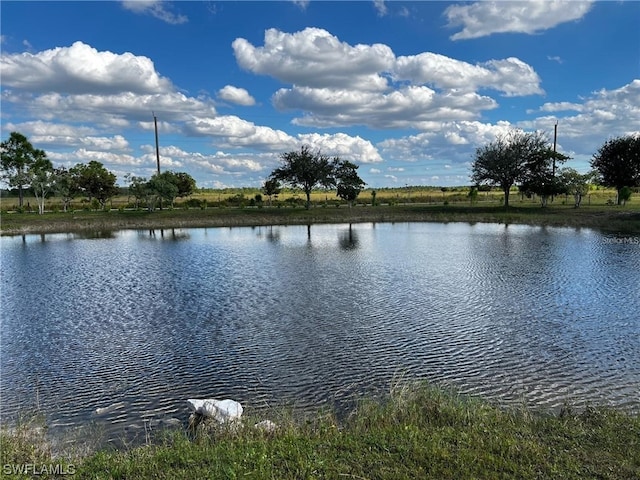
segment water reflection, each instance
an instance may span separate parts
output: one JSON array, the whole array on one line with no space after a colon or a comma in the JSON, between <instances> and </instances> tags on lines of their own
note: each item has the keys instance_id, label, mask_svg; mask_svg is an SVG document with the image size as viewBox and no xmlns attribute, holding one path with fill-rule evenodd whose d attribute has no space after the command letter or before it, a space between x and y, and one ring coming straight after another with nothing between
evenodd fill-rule
<instances>
[{"instance_id":1,"label":"water reflection","mask_svg":"<svg viewBox=\"0 0 640 480\"><path fill-rule=\"evenodd\" d=\"M346 250L353 250L358 248L358 235L356 230L354 230L353 225L349 223L348 230L339 233L339 245L341 249Z\"/></svg>"},{"instance_id":2,"label":"water reflection","mask_svg":"<svg viewBox=\"0 0 640 480\"><path fill-rule=\"evenodd\" d=\"M139 230L138 233L139 238L143 239L156 240L172 240L170 241L188 240L190 237L188 230L171 228L173 229L159 229Z\"/></svg>"}]
</instances>

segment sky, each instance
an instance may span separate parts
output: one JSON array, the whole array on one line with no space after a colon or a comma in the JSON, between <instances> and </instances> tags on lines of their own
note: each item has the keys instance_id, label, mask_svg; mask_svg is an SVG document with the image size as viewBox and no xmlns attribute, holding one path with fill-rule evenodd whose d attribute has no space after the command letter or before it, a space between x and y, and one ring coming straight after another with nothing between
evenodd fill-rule
<instances>
[{"instance_id":1,"label":"sky","mask_svg":"<svg viewBox=\"0 0 640 480\"><path fill-rule=\"evenodd\" d=\"M565 165L586 174L593 154L609 138L640 132L640 2L560 0L454 2L420 1L170 1L35 2L3 0L0 4L0 116L3 141L15 130L25 135L34 146L45 151L56 167L98 160L118 176L119 185L126 185L126 174L150 178L156 171L154 115L157 123L161 169L190 173L200 188L259 187L279 163L282 154L307 146L323 154L353 162L369 188L468 185L475 149L514 129L544 132L552 145L557 122L557 150L572 157Z\"/></svg>"}]
</instances>

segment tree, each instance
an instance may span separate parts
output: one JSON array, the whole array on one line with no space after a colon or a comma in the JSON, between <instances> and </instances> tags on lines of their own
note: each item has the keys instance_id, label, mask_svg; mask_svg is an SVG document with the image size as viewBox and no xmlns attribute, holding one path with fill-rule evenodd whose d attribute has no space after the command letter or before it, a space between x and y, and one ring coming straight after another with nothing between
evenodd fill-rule
<instances>
[{"instance_id":1,"label":"tree","mask_svg":"<svg viewBox=\"0 0 640 480\"><path fill-rule=\"evenodd\" d=\"M142 177L128 175L129 186L128 190L129 194L134 196L136 200L136 208L138 208L140 202L145 202L149 211L153 211L158 203L165 199L172 207L176 197L182 197L190 195L195 191L196 186L196 182L189 174L182 172L165 171L159 174L155 174L150 180Z\"/></svg>"},{"instance_id":2,"label":"tree","mask_svg":"<svg viewBox=\"0 0 640 480\"><path fill-rule=\"evenodd\" d=\"M269 201L269 206L271 206L272 196L277 197L281 190L280 185L277 179L267 179L263 185L262 192L268 197Z\"/></svg>"},{"instance_id":3,"label":"tree","mask_svg":"<svg viewBox=\"0 0 640 480\"><path fill-rule=\"evenodd\" d=\"M535 194L539 196L543 208L546 207L549 197L564 193L563 187L555 175L555 163L564 163L570 157L554 151L550 148L544 147L532 153L527 163L521 184L521 190L528 194Z\"/></svg>"},{"instance_id":4,"label":"tree","mask_svg":"<svg viewBox=\"0 0 640 480\"><path fill-rule=\"evenodd\" d=\"M574 196L574 207L578 209L581 204L582 198L589 190L589 185L593 177L593 173L581 174L573 168L564 168L559 171L558 181L564 193Z\"/></svg>"},{"instance_id":5,"label":"tree","mask_svg":"<svg viewBox=\"0 0 640 480\"><path fill-rule=\"evenodd\" d=\"M44 152L40 150L36 150L38 156L28 170L27 175L30 186L33 191L37 201L39 214L43 214L45 209L45 200L48 194L54 189L55 183L55 176L53 166L51 162L46 156Z\"/></svg>"},{"instance_id":6,"label":"tree","mask_svg":"<svg viewBox=\"0 0 640 480\"><path fill-rule=\"evenodd\" d=\"M78 183L78 179L73 169L66 169L65 167L61 167L54 170L55 181L54 190L55 194L60 196L63 203L63 211L67 212L72 200L81 193Z\"/></svg>"},{"instance_id":7,"label":"tree","mask_svg":"<svg viewBox=\"0 0 640 480\"><path fill-rule=\"evenodd\" d=\"M176 177L174 173L169 171L166 171L152 176L147 185L151 192L155 194L159 201L166 200L172 207L175 199L179 193L179 189Z\"/></svg>"},{"instance_id":8,"label":"tree","mask_svg":"<svg viewBox=\"0 0 640 480\"><path fill-rule=\"evenodd\" d=\"M308 146L303 146L299 152L295 151L288 152L281 155L282 166L274 170L269 179L280 181L294 188L299 188L303 190L306 196L306 208L309 209L311 205L310 196L313 189L319 187L332 188L335 184L334 171L334 167L327 156L323 155L319 152L312 152Z\"/></svg>"},{"instance_id":9,"label":"tree","mask_svg":"<svg viewBox=\"0 0 640 480\"><path fill-rule=\"evenodd\" d=\"M183 198L191 195L195 192L196 188L196 180L187 173L183 172L170 172L173 176L172 180L178 189L177 197Z\"/></svg>"},{"instance_id":10,"label":"tree","mask_svg":"<svg viewBox=\"0 0 640 480\"><path fill-rule=\"evenodd\" d=\"M19 207L23 208L24 188L29 186L30 180L28 173L29 168L36 160L45 154L42 150L35 149L25 136L17 132L11 132L9 139L0 144L0 161L2 173L2 178L8 183L9 187L17 187L19 194Z\"/></svg>"},{"instance_id":11,"label":"tree","mask_svg":"<svg viewBox=\"0 0 640 480\"><path fill-rule=\"evenodd\" d=\"M548 152L547 142L543 134L538 132L528 133L517 130L513 130L506 135L499 136L491 143L477 148L472 168L472 179L477 185L484 184L498 186L503 190L505 207L509 207L509 195L511 187L518 182L523 181L529 168L544 152Z\"/></svg>"},{"instance_id":12,"label":"tree","mask_svg":"<svg viewBox=\"0 0 640 480\"><path fill-rule=\"evenodd\" d=\"M110 172L99 161L91 161L87 164L78 164L71 169L76 177L79 190L87 196L89 201L96 198L104 210L107 200L117 194L119 190L116 185L116 175Z\"/></svg>"},{"instance_id":13,"label":"tree","mask_svg":"<svg viewBox=\"0 0 640 480\"><path fill-rule=\"evenodd\" d=\"M603 185L615 188L618 194L618 206L622 203L620 194L623 187L635 187L640 186L640 135L628 135L607 140L598 150L594 155L591 161L592 168L597 171Z\"/></svg>"},{"instance_id":14,"label":"tree","mask_svg":"<svg viewBox=\"0 0 640 480\"><path fill-rule=\"evenodd\" d=\"M348 202L350 208L360 193L363 190L365 183L357 174L357 169L360 167L348 161L342 161L338 159L334 159L334 174L337 184L337 196Z\"/></svg>"},{"instance_id":15,"label":"tree","mask_svg":"<svg viewBox=\"0 0 640 480\"><path fill-rule=\"evenodd\" d=\"M147 179L143 177L135 176L129 176L129 194L134 196L135 200L136 209L139 208L140 201L147 203L148 208L151 209L149 204L148 197L152 193L149 188L147 184Z\"/></svg>"}]
</instances>

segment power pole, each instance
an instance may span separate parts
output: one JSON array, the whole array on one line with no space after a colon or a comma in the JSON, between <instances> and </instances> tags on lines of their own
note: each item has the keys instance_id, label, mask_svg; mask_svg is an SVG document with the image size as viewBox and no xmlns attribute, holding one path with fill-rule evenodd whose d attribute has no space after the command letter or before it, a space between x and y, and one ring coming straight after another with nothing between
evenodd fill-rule
<instances>
[{"instance_id":1,"label":"power pole","mask_svg":"<svg viewBox=\"0 0 640 480\"><path fill-rule=\"evenodd\" d=\"M556 119L556 122L554 126L554 139L553 150L554 154L553 161L553 168L552 173L553 171L553 175L555 178L556 164L556 158L555 156L557 144L557 135L558 123Z\"/></svg>"},{"instance_id":2,"label":"power pole","mask_svg":"<svg viewBox=\"0 0 640 480\"><path fill-rule=\"evenodd\" d=\"M152 111L153 116L154 120L155 138L156 151L157 167L157 174L160 175L160 164L159 147L158 132L157 123L157 119L154 112ZM159 205L159 209L162 210L162 197L160 197Z\"/></svg>"},{"instance_id":3,"label":"power pole","mask_svg":"<svg viewBox=\"0 0 640 480\"><path fill-rule=\"evenodd\" d=\"M157 163L157 170L158 176L160 173L160 164L159 147L158 132L157 123L157 119L154 112L152 112L154 120L155 136L156 155ZM555 146L554 149L555 151Z\"/></svg>"}]
</instances>

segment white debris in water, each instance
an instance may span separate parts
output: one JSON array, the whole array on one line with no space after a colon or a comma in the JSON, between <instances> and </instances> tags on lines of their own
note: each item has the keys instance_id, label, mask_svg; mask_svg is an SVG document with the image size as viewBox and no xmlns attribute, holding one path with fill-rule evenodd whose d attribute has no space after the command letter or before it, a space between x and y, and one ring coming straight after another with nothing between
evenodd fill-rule
<instances>
[{"instance_id":1,"label":"white debris in water","mask_svg":"<svg viewBox=\"0 0 640 480\"><path fill-rule=\"evenodd\" d=\"M95 413L98 415L103 415L111 412L118 409L124 408L125 406L124 402L119 402L114 404L113 404L106 407L102 407L96 408Z\"/></svg>"},{"instance_id":2,"label":"white debris in water","mask_svg":"<svg viewBox=\"0 0 640 480\"><path fill-rule=\"evenodd\" d=\"M208 399L188 399L187 402L192 409L197 413L205 417L212 418L221 423L223 423L240 419L244 409L240 403L229 399L222 400Z\"/></svg>"}]
</instances>

